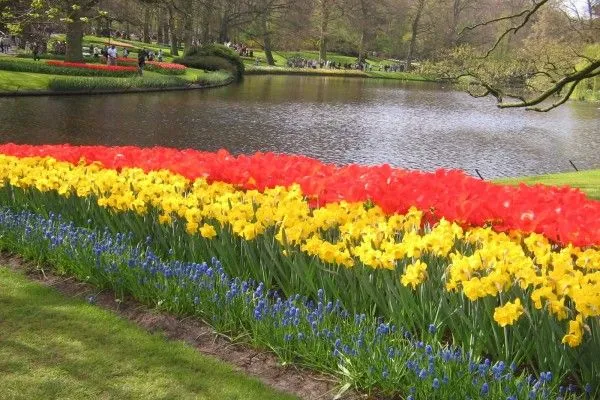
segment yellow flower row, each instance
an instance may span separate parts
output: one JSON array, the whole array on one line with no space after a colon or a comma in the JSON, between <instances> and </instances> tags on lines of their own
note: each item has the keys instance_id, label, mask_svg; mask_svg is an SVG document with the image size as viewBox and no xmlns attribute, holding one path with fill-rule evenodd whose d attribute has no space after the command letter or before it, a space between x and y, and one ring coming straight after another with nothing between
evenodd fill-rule
<instances>
[{"instance_id":1,"label":"yellow flower row","mask_svg":"<svg viewBox=\"0 0 600 400\"><path fill-rule=\"evenodd\" d=\"M532 289L531 299L535 308L546 310L558 319L574 318L563 342L576 347L582 340L585 319L600 316L600 253L599 249L556 248L543 236L534 234L523 237L518 233L498 233L488 228L463 229L456 224L443 220L427 230L422 230L422 212L412 208L406 215L386 215L379 207L341 201L311 210L299 186L277 187L260 192L239 190L233 185L217 182L209 184L203 179L192 181L168 171L145 172L134 168L118 171L95 165L75 165L50 158L22 158L0 155L0 181L21 188L34 188L42 192L55 191L64 196L95 196L99 205L117 211L133 211L143 215L152 207L159 210L161 223L171 223L173 216L185 220L187 232L211 239L218 234L214 221L246 240L251 240L271 230L283 248L290 245L325 262L351 267L359 262L369 267L396 270L400 262L406 266L400 279L402 285L415 289L428 280L428 266L420 258L425 254L449 260L445 276L446 290L460 291L472 301L489 296L498 297L516 285L524 290ZM512 325L524 312L520 299L496 309L494 318L501 326ZM457 248L472 247L469 253L460 253Z\"/></svg>"}]
</instances>

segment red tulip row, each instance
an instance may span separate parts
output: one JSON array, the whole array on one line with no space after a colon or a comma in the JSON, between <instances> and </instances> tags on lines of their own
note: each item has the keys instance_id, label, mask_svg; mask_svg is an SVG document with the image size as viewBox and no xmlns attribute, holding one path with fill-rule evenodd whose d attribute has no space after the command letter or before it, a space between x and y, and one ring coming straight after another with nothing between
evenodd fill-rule
<instances>
[{"instance_id":1,"label":"red tulip row","mask_svg":"<svg viewBox=\"0 0 600 400\"><path fill-rule=\"evenodd\" d=\"M7 144L0 146L0 153L21 157L36 156L51 156L57 159L76 163L82 160L89 163L98 162L109 168L137 167L146 170L167 169L191 179L203 177L210 181L228 182L247 189L263 189L269 187L298 184L315 205L340 201L372 201L388 213L405 213L412 205L426 212L427 217L433 222L443 217L467 226L479 226L490 225L499 231L515 230L540 233L557 243L581 246L600 246L600 202L589 199L583 192L568 187L526 186L514 186L498 185L473 178L458 170L439 170L432 173L394 168L388 165L374 166L349 165L340 167L303 156L266 153L234 156L223 149L215 153L157 147L151 148L54 145L35 146Z\"/></svg>"},{"instance_id":2,"label":"red tulip row","mask_svg":"<svg viewBox=\"0 0 600 400\"><path fill-rule=\"evenodd\" d=\"M153 61L146 61L146 65L149 65L157 68L158 69L175 70L179 70L183 71L187 69L184 65L172 63ZM132 58L117 58L117 63L124 65L137 65L137 60Z\"/></svg>"},{"instance_id":3,"label":"red tulip row","mask_svg":"<svg viewBox=\"0 0 600 400\"><path fill-rule=\"evenodd\" d=\"M80 68L100 71L121 72L137 72L137 68L128 66L112 66L101 64L92 64L82 63L66 62L54 60L47 60L46 64L51 66L67 68Z\"/></svg>"}]
</instances>

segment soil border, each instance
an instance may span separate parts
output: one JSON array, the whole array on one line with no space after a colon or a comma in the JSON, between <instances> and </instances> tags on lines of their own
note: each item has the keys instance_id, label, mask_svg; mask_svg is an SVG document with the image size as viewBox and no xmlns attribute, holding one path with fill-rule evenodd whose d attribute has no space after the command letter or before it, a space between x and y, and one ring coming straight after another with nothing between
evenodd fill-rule
<instances>
[{"instance_id":1,"label":"soil border","mask_svg":"<svg viewBox=\"0 0 600 400\"><path fill-rule=\"evenodd\" d=\"M54 289L67 297L85 300L94 295L96 305L134 323L150 333L162 333L170 340L182 341L194 347L203 354L230 364L236 370L258 379L266 385L279 391L291 394L307 400L318 400L333 399L341 387L334 377L317 373L290 365L283 366L272 353L255 349L243 343L236 343L214 331L209 325L194 317L178 318L167 313L152 309L131 298L119 299L113 291L99 289L72 277L56 275L50 268L46 269L11 253L0 252L0 264L15 272L24 273L28 279ZM368 397L348 391L339 399L348 400L368 399Z\"/></svg>"}]
</instances>

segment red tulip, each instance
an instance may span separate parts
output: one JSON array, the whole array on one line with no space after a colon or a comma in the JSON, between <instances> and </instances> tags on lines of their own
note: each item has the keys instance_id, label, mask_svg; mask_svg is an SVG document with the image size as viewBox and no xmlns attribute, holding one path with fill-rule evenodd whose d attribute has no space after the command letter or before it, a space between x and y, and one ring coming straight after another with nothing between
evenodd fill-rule
<instances>
[{"instance_id":1,"label":"red tulip","mask_svg":"<svg viewBox=\"0 0 600 400\"><path fill-rule=\"evenodd\" d=\"M33 146L6 144L0 146L0 153L19 157L38 156L51 156L59 160L76 163L82 160L89 163L97 161L107 168L139 167L146 171L166 169L192 179L203 177L210 181L220 181L233 184L242 188L263 190L270 187L299 184L312 205L321 205L342 200L353 202L370 200L381 207L386 213L405 213L412 205L426 212L426 222L433 223L443 217L466 226L483 226L490 223L497 231L519 230L526 233L537 232L557 243L581 246L600 246L600 202L589 199L583 192L567 187L559 188L540 185L528 186L524 185L516 186L498 185L472 178L458 170L439 170L433 173L393 168L389 165L373 166L350 165L336 166L303 156L268 153L234 156L223 149L215 153L157 147L151 148L54 145Z\"/></svg>"}]
</instances>

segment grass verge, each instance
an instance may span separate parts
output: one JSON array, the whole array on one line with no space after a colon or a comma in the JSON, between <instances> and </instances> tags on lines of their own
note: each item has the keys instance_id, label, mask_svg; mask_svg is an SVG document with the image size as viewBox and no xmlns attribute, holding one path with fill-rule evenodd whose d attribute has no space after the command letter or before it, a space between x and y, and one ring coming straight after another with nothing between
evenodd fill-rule
<instances>
[{"instance_id":1,"label":"grass verge","mask_svg":"<svg viewBox=\"0 0 600 400\"><path fill-rule=\"evenodd\" d=\"M583 191L591 198L600 200L600 170L590 170L586 171L583 171L567 173L553 174L528 177L515 178L511 178L496 180L496 183L507 184L515 184L524 183L529 185L536 184L540 184L556 186L568 186L581 189Z\"/></svg>"},{"instance_id":2,"label":"grass verge","mask_svg":"<svg viewBox=\"0 0 600 400\"><path fill-rule=\"evenodd\" d=\"M38 91L50 90L58 92L97 90L125 90L143 88L160 88L183 87L193 84L212 85L229 82L232 78L230 73L223 71L208 72L188 68L183 75L172 76L146 71L142 77L117 78L105 77L89 77L63 76L48 74L6 71L0 69L0 92Z\"/></svg>"},{"instance_id":3,"label":"grass verge","mask_svg":"<svg viewBox=\"0 0 600 400\"><path fill-rule=\"evenodd\" d=\"M382 72L365 72L357 70L314 69L304 68L290 68L266 66L248 66L247 64L245 75L290 75L313 76L348 77L367 78L386 79L410 81L435 81L435 80L415 73L395 72L388 73Z\"/></svg>"},{"instance_id":4,"label":"grass verge","mask_svg":"<svg viewBox=\"0 0 600 400\"><path fill-rule=\"evenodd\" d=\"M53 77L53 75L35 73L19 72L0 70L0 92L13 92L25 90L41 90L48 89L49 84Z\"/></svg>"},{"instance_id":5,"label":"grass verge","mask_svg":"<svg viewBox=\"0 0 600 400\"><path fill-rule=\"evenodd\" d=\"M101 398L106 399L166 399L187 398L210 399L292 399L291 396L276 393L257 381L240 375L224 364L204 356L182 343L170 342L158 335L151 335L110 313L80 301L66 298L53 290L31 282L21 275L0 266L0 303L2 312L0 358L0 382L4 399L60 398L67 399Z\"/></svg>"}]
</instances>

